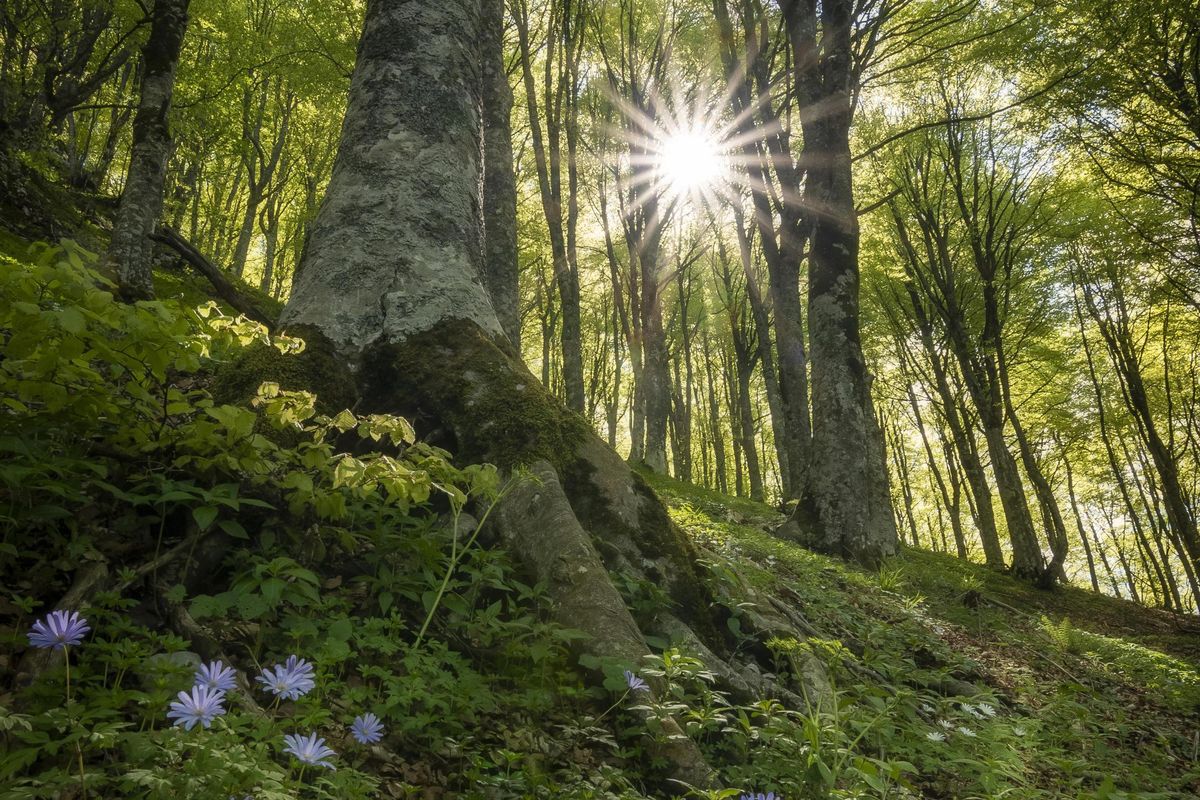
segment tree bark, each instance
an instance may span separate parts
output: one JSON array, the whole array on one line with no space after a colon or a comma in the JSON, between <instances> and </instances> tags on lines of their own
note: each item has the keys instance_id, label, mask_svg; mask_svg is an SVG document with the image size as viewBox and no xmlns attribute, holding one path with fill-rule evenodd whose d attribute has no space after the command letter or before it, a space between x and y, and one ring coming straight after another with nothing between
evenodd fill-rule
<instances>
[{"instance_id":1,"label":"tree bark","mask_svg":"<svg viewBox=\"0 0 1200 800\"><path fill-rule=\"evenodd\" d=\"M482 42L483 90L484 181L483 194L484 238L483 281L501 325L510 342L520 350L520 323L516 218L516 186L514 176L510 114L513 100L512 92L504 65L504 0L483 0L485 36Z\"/></svg>"},{"instance_id":2,"label":"tree bark","mask_svg":"<svg viewBox=\"0 0 1200 800\"><path fill-rule=\"evenodd\" d=\"M896 552L897 533L888 490L884 446L871 401L869 379L860 340L859 299L859 229L853 194L849 133L852 117L851 91L853 48L850 36L855 4L849 0L827 0L821 5L822 59L819 95L801 104L801 122L804 133L804 158L808 171L805 187L805 205L812 213L812 232L808 266L809 288L808 315L812 365L813 441L807 488L820 525L819 547L871 563ZM799 72L812 44L804 31L816 21L805 17L798 2L784 2L783 7ZM797 77L797 84L812 82L813 76L805 73Z\"/></svg>"},{"instance_id":3,"label":"tree bark","mask_svg":"<svg viewBox=\"0 0 1200 800\"><path fill-rule=\"evenodd\" d=\"M157 226L163 205L166 162L170 151L169 115L176 70L188 20L188 0L155 0L151 30L142 54L144 65L138 110L133 123L133 142L125 184L105 262L115 266L122 295L128 300L147 299L155 297L151 266L152 248L151 237Z\"/></svg>"}]
</instances>

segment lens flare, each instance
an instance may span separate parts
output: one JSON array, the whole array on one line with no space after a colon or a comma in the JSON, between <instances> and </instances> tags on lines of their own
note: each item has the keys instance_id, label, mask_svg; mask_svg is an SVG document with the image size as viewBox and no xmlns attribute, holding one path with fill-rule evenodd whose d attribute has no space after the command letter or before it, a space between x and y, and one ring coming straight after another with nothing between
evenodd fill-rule
<instances>
[{"instance_id":1,"label":"lens flare","mask_svg":"<svg viewBox=\"0 0 1200 800\"><path fill-rule=\"evenodd\" d=\"M667 134L661 141L657 159L657 168L662 184L668 193L676 195L686 195L705 191L721 178L725 168L720 146L714 135L701 127L687 127Z\"/></svg>"}]
</instances>

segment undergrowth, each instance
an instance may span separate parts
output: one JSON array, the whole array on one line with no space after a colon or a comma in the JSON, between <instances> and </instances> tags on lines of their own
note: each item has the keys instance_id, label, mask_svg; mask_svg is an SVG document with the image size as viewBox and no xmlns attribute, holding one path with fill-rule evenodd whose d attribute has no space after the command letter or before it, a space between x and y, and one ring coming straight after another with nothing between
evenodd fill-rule
<instances>
[{"instance_id":1,"label":"undergrowth","mask_svg":"<svg viewBox=\"0 0 1200 800\"><path fill-rule=\"evenodd\" d=\"M944 555L908 549L873 574L812 553L768 534L783 515L744 499L729 503L717 493L659 476L647 475L678 523L736 567L759 592L786 597L803 609L816 630L809 642L835 642L833 663L839 693L840 725L862 734L855 750L906 765L906 781L914 793L928 798L1189 798L1200 796L1200 681L1194 621L1072 587L1045 592L997 572Z\"/></svg>"},{"instance_id":2,"label":"undergrowth","mask_svg":"<svg viewBox=\"0 0 1200 800\"><path fill-rule=\"evenodd\" d=\"M314 396L265 383L245 405L220 404L208 392L214 375L250 345L299 352L303 341L276 336L209 303L167 300L127 305L117 302L89 252L68 242L0 262L0 642L0 798L102 797L181 798L552 797L556 798L725 797L772 791L786 798L1144 798L1193 796L1197 788L1195 714L1199 682L1185 647L1168 653L1111 629L1091 630L1087 603L1070 594L1071 620L1005 594L1029 613L962 601L966 596L1001 598L1007 579L939 556L911 552L869 575L771 537L778 515L766 507L650 476L680 524L703 549L708 579L741 649L763 646L742 634L742 619L768 592L799 609L814 628L805 639L777 638L765 643L783 675L814 658L828 671L830 694L790 708L771 698L735 703L701 660L660 639L646 664L578 664L571 648L579 633L551 623L544 587L525 582L490 529L489 514L508 486L492 466L456 464L448 453L427 445L397 416L318 413ZM669 716L701 745L722 789L666 784L654 755ZM238 678L210 723L183 730L168 717L169 704L192 685L201 662L232 664ZM63 651L32 648L26 636L33 621L63 603L86 617L91 631ZM313 664L313 687L289 699L271 696L253 678L291 655ZM300 760L285 747L284 735L317 735L330 747L329 768ZM671 602L658 587L617 583L640 619ZM350 721L368 712L383 723L382 741L364 744L350 734ZM663 692L644 692L638 675L657 678Z\"/></svg>"}]
</instances>

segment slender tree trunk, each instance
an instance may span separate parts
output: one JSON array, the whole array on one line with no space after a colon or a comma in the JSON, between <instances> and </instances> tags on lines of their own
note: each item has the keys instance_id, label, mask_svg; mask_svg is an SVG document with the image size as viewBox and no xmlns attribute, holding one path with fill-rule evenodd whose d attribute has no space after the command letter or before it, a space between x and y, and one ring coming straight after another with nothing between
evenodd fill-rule
<instances>
[{"instance_id":1,"label":"slender tree trunk","mask_svg":"<svg viewBox=\"0 0 1200 800\"><path fill-rule=\"evenodd\" d=\"M745 274L747 299L750 303L772 427L773 441L783 492L787 497L794 487L789 466L789 452L792 448L788 441L788 432L780 381L773 350L769 314L758 283L758 277L753 261L751 243L740 205L734 205L734 216L742 266ZM807 418L807 385L803 388L804 395L803 412ZM808 444L806 435L802 444L806 449Z\"/></svg>"},{"instance_id":2,"label":"slender tree trunk","mask_svg":"<svg viewBox=\"0 0 1200 800\"><path fill-rule=\"evenodd\" d=\"M1093 525L1089 523L1089 529L1091 536L1092 542L1108 577L1114 596L1121 597L1120 588L1106 551L1103 546Z\"/></svg>"},{"instance_id":3,"label":"slender tree trunk","mask_svg":"<svg viewBox=\"0 0 1200 800\"><path fill-rule=\"evenodd\" d=\"M1085 553L1090 581L1094 591L1100 591L1095 562L1084 525L1075 490L1072 469L1068 458L1060 441L1060 450L1063 450L1062 459L1065 469L1068 495L1081 543Z\"/></svg>"},{"instance_id":4,"label":"slender tree trunk","mask_svg":"<svg viewBox=\"0 0 1200 800\"><path fill-rule=\"evenodd\" d=\"M871 563L895 552L897 535L891 506L883 444L870 397L870 382L860 342L859 297L859 229L853 194L849 133L852 116L851 86L853 50L850 31L854 4L851 0L827 0L821 5L824 71L820 104L803 103L801 114L808 174L805 191L806 207L814 210L808 267L809 285L809 325L812 361L813 443L807 486L821 527L819 546ZM789 26L804 25L806 21L795 18L797 3L783 4Z\"/></svg>"},{"instance_id":5,"label":"slender tree trunk","mask_svg":"<svg viewBox=\"0 0 1200 800\"><path fill-rule=\"evenodd\" d=\"M106 261L115 267L123 296L131 300L153 298L154 290L151 268L152 246L151 237L158 224L164 201L164 176L170 148L169 114L176 70L188 20L188 0L155 0L151 31L143 50L143 77L138 108L133 127L133 143L125 185L119 205Z\"/></svg>"},{"instance_id":6,"label":"slender tree trunk","mask_svg":"<svg viewBox=\"0 0 1200 800\"><path fill-rule=\"evenodd\" d=\"M645 411L645 441L643 459L647 466L657 472L665 474L667 470L666 452L667 424L670 402L669 358L661 310L661 288L658 275L658 250L656 234L648 234L655 241L640 254L642 298L642 323L641 328L644 357L642 368L642 392Z\"/></svg>"},{"instance_id":7,"label":"slender tree trunk","mask_svg":"<svg viewBox=\"0 0 1200 800\"><path fill-rule=\"evenodd\" d=\"M942 502L950 518L958 558L964 560L968 558L964 533L962 529L960 487L954 467L949 446L943 448L954 490L948 489L946 480L938 466L924 423L917 398L910 382L907 388L907 393L921 439L928 466Z\"/></svg>"},{"instance_id":8,"label":"slender tree trunk","mask_svg":"<svg viewBox=\"0 0 1200 800\"><path fill-rule=\"evenodd\" d=\"M756 434L750 390L750 381L754 365L746 354L745 362L739 354L736 368L738 399L738 412L743 454L745 459L747 476L749 484L750 498L761 502L764 498L764 490L760 464L757 448Z\"/></svg>"},{"instance_id":9,"label":"slender tree trunk","mask_svg":"<svg viewBox=\"0 0 1200 800\"><path fill-rule=\"evenodd\" d=\"M705 370L707 379L709 416L715 462L716 488L722 493L728 493L725 439L721 424L720 406L716 389L717 385L712 366L713 358L709 333L705 330L702 338Z\"/></svg>"},{"instance_id":10,"label":"slender tree trunk","mask_svg":"<svg viewBox=\"0 0 1200 800\"><path fill-rule=\"evenodd\" d=\"M920 547L919 536L915 518L911 476L909 470L907 456L898 426L893 426L891 448L900 483L902 505L904 517L908 524L912 539L913 546Z\"/></svg>"},{"instance_id":11,"label":"slender tree trunk","mask_svg":"<svg viewBox=\"0 0 1200 800\"><path fill-rule=\"evenodd\" d=\"M991 488L988 482L974 437L973 427L964 419L959 407L959 401L950 384L946 365L934 342L932 324L925 312L924 305L913 283L908 282L907 290L921 335L922 344L928 356L934 377L935 388L941 403L942 416L950 430L952 439L974 501L975 518L987 566L1001 570L1005 564L997 528Z\"/></svg>"},{"instance_id":12,"label":"slender tree trunk","mask_svg":"<svg viewBox=\"0 0 1200 800\"><path fill-rule=\"evenodd\" d=\"M481 41L484 97L483 111L484 163L483 210L485 232L483 280L505 334L516 349L520 349L520 317L518 287L516 212L516 187L514 175L510 115L513 99L504 63L503 41L504 19L504 0L483 0L485 38Z\"/></svg>"},{"instance_id":13,"label":"slender tree trunk","mask_svg":"<svg viewBox=\"0 0 1200 800\"><path fill-rule=\"evenodd\" d=\"M582 414L584 402L578 265L570 258L568 236L564 218L560 146L563 123L562 113L564 93L574 93L571 62L578 59L579 37L573 26L577 14L568 3L550 7L550 21L546 39L546 59L543 108L539 111L539 94L535 79L528 7L523 1L517 4L515 17L531 139L543 211L549 235L555 279L560 298L562 319L561 342L566 400L569 407ZM568 102L568 115L576 108L574 102Z\"/></svg>"}]
</instances>

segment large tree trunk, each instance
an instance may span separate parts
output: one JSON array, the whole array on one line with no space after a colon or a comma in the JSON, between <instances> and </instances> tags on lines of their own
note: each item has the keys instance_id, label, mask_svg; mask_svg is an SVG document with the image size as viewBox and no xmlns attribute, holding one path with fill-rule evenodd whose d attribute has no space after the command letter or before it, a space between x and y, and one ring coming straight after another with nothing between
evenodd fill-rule
<instances>
[{"instance_id":1,"label":"large tree trunk","mask_svg":"<svg viewBox=\"0 0 1200 800\"><path fill-rule=\"evenodd\" d=\"M154 296L151 266L152 247L151 236L156 229L163 206L165 168L171 145L168 118L173 93L175 73L188 21L188 0L155 0L151 32L143 49L143 76L138 110L133 124L133 143L125 185L120 202L106 260L115 267L122 294L128 299L146 299Z\"/></svg>"},{"instance_id":2,"label":"large tree trunk","mask_svg":"<svg viewBox=\"0 0 1200 800\"><path fill-rule=\"evenodd\" d=\"M691 643L737 695L753 673L737 668L725 622L700 577L694 546L672 523L654 493L588 426L540 386L509 342L479 276L483 269L481 75L479 42L487 32L479 0L428 3L370 0L336 163L283 323L307 339L312 353L329 355L351 379L334 381L337 390L352 389L361 412L402 412L468 462L488 461L513 472L517 481L499 515L500 532L523 567L548 588L558 620L589 635L577 645L583 654L634 669L649 651L643 631ZM636 621L608 578L613 570L659 585L671 599L677 615ZM667 720L668 739L653 751L668 765L668 776L699 787L712 784L699 747ZM764 619L757 632L785 630L802 639L802 632L781 618ZM820 691L804 673L782 678L805 682L806 691Z\"/></svg>"}]
</instances>

